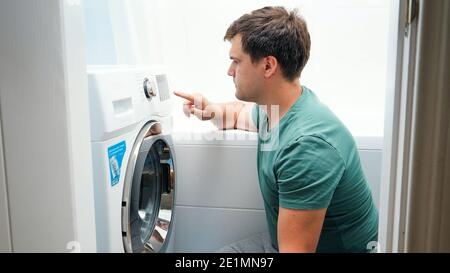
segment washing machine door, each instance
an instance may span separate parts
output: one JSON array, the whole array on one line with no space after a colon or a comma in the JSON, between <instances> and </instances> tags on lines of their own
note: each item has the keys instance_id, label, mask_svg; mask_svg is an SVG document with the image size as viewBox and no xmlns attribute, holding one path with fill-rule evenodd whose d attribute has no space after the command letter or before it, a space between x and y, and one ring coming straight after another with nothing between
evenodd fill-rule
<instances>
[{"instance_id":1,"label":"washing machine door","mask_svg":"<svg viewBox=\"0 0 450 273\"><path fill-rule=\"evenodd\" d=\"M135 253L164 251L170 230L170 224L172 220L175 175L174 170L174 161L172 157L172 152L166 138L160 135L161 131L161 125L157 122L149 122L142 129L137 138L131 153L125 177L124 191L122 205L122 234L125 251Z\"/></svg>"}]
</instances>

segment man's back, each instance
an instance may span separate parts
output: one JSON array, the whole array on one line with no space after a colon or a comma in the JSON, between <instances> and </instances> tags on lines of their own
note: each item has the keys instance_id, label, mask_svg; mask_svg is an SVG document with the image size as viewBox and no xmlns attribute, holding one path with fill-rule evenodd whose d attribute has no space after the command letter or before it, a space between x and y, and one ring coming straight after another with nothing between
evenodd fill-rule
<instances>
[{"instance_id":1,"label":"man's back","mask_svg":"<svg viewBox=\"0 0 450 273\"><path fill-rule=\"evenodd\" d=\"M268 121L264 111L255 106L253 118L259 129L260 135L258 151L258 174L266 210L266 214L273 243L277 247L277 222L279 207L291 209L314 210L328 208L317 249L318 252L365 252L369 243L377 240L378 222L378 213L374 205L369 187L361 167L360 160L354 140L350 133L334 114L318 100L314 93L307 88L303 86L303 94L272 130L267 129Z\"/></svg>"}]
</instances>

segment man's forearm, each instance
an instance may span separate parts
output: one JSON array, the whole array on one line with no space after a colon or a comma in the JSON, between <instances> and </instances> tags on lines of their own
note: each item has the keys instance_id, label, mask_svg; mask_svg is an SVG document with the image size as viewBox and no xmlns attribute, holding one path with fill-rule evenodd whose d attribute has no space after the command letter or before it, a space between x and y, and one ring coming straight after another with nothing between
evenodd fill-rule
<instances>
[{"instance_id":1,"label":"man's forearm","mask_svg":"<svg viewBox=\"0 0 450 273\"><path fill-rule=\"evenodd\" d=\"M214 109L214 118L211 120L216 127L221 130L237 129L237 120L240 112L245 104L241 102L238 101L234 102L216 104L213 106L217 109Z\"/></svg>"}]
</instances>

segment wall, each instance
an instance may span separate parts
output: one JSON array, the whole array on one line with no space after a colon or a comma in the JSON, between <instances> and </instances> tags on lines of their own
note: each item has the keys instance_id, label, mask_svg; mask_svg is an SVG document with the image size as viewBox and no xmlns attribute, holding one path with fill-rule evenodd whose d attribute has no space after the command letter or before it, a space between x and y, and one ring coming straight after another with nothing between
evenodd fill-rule
<instances>
[{"instance_id":1,"label":"wall","mask_svg":"<svg viewBox=\"0 0 450 273\"><path fill-rule=\"evenodd\" d=\"M234 86L231 78L226 75L230 63L229 56L229 43L222 40L228 26L243 14L268 5L281 5L289 9L298 8L300 13L307 21L312 41L311 57L302 77L302 83L313 90L343 121L355 136L383 136L388 44L389 17L392 1L386 0L245 0L203 0L189 1L167 0L85 0L88 64L143 64L167 66L172 89L187 92L201 92L213 101L220 101L234 100ZM179 107L175 113L175 131L203 131L209 129L208 125L193 119L186 121Z\"/></svg>"},{"instance_id":2,"label":"wall","mask_svg":"<svg viewBox=\"0 0 450 273\"><path fill-rule=\"evenodd\" d=\"M92 252L96 250L91 169L87 91L85 83L85 65L80 45L83 41L81 8L76 1L30 0L0 1L0 103L6 178L8 194L12 252L62 252L70 250ZM1 187L0 194L5 194Z\"/></svg>"}]
</instances>

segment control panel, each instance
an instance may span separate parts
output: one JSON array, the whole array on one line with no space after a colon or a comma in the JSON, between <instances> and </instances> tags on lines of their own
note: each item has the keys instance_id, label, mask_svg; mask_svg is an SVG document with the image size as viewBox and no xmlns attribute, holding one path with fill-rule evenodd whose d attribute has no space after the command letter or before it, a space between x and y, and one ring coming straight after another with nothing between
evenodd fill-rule
<instances>
[{"instance_id":1,"label":"control panel","mask_svg":"<svg viewBox=\"0 0 450 273\"><path fill-rule=\"evenodd\" d=\"M172 109L172 104L167 76L161 68L149 67L94 66L90 66L87 71L90 106L91 126L91 135L93 140L103 140L114 135L125 128L129 128L145 119L152 117L166 117L171 115Z\"/></svg>"}]
</instances>

